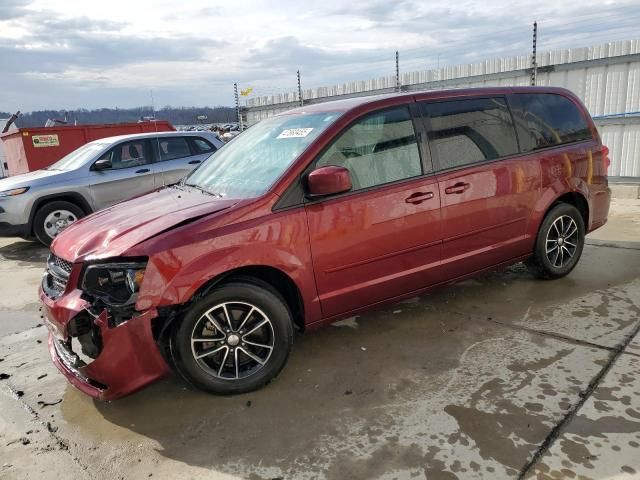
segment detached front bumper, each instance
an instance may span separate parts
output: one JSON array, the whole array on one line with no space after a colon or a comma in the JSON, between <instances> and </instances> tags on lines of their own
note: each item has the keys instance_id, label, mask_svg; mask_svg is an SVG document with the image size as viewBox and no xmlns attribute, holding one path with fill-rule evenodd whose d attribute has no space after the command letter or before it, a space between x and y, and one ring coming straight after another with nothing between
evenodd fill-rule
<instances>
[{"instance_id":1,"label":"detached front bumper","mask_svg":"<svg viewBox=\"0 0 640 480\"><path fill-rule=\"evenodd\" d=\"M156 310L152 309L138 314L126 322L114 327L108 326L108 313L105 309L93 321L100 331L101 349L96 358L85 362L71 349L72 339L68 331L68 324L79 315L84 314L89 304L80 297L81 291L74 290L55 300L48 297L41 288L39 294L42 303L45 320L50 331L49 338L49 350L53 361L56 366L74 386L89 396L106 401L116 399L129 394L169 374L169 368L162 356L153 336L152 329L152 322L158 315Z\"/></svg>"}]
</instances>

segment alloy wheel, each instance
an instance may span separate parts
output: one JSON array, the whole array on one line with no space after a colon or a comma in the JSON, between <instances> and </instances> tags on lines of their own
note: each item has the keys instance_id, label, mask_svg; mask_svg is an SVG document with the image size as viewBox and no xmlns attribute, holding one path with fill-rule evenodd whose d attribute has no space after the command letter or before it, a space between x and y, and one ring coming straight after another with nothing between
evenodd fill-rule
<instances>
[{"instance_id":1,"label":"alloy wheel","mask_svg":"<svg viewBox=\"0 0 640 480\"><path fill-rule=\"evenodd\" d=\"M256 306L245 302L233 301L219 304L208 310L197 320L191 335L191 351L199 367L208 374L217 378L228 380L236 380L246 378L261 370L268 361L273 351L275 338L273 326L268 316Z\"/></svg>"},{"instance_id":2,"label":"alloy wheel","mask_svg":"<svg viewBox=\"0 0 640 480\"><path fill-rule=\"evenodd\" d=\"M575 221L571 216L565 215L560 215L552 224L547 233L545 247L546 245L546 254L549 261L553 267L561 268L567 265L573 258L578 248L579 236L579 230Z\"/></svg>"}]
</instances>

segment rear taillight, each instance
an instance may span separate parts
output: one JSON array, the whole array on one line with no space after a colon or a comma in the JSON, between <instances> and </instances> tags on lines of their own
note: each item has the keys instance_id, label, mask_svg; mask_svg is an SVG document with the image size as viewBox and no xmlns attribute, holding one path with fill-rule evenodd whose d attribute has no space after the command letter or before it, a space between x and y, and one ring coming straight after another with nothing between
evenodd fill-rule
<instances>
[{"instance_id":1,"label":"rear taillight","mask_svg":"<svg viewBox=\"0 0 640 480\"><path fill-rule=\"evenodd\" d=\"M601 156L605 173L607 173L611 163L611 161L608 155L609 155L609 151L608 147L603 145L601 151Z\"/></svg>"}]
</instances>

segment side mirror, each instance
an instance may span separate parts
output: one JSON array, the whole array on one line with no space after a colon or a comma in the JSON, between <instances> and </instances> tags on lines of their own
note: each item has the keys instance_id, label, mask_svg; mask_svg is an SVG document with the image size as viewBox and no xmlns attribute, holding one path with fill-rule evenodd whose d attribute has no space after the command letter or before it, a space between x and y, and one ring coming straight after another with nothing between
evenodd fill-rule
<instances>
[{"instance_id":1,"label":"side mirror","mask_svg":"<svg viewBox=\"0 0 640 480\"><path fill-rule=\"evenodd\" d=\"M112 168L112 164L110 159L99 159L92 165L91 169L95 171L100 171Z\"/></svg>"},{"instance_id":2,"label":"side mirror","mask_svg":"<svg viewBox=\"0 0 640 480\"><path fill-rule=\"evenodd\" d=\"M352 186L349 170L343 167L337 166L325 166L317 169L308 174L307 180L309 196L323 196L341 193L351 190Z\"/></svg>"}]
</instances>

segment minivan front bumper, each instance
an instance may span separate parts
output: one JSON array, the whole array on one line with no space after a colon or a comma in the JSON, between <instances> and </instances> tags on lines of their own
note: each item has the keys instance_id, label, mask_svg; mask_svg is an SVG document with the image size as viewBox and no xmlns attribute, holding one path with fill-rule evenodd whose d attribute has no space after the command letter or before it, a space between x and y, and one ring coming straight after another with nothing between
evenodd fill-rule
<instances>
[{"instance_id":1,"label":"minivan front bumper","mask_svg":"<svg viewBox=\"0 0 640 480\"><path fill-rule=\"evenodd\" d=\"M45 321L50 331L48 345L53 362L71 384L86 394L94 398L105 401L116 399L134 392L155 381L168 375L170 370L161 353L154 339L152 331L152 322L158 315L156 310L152 309L138 314L125 323L112 327L108 325L108 313L105 309L94 319L94 323L99 327L101 340L101 350L95 359L83 360L72 348L72 338L68 331L69 322L80 315L84 315L89 305L81 296L81 291L74 290L55 300L48 297L41 287L38 295L42 303Z\"/></svg>"}]
</instances>

